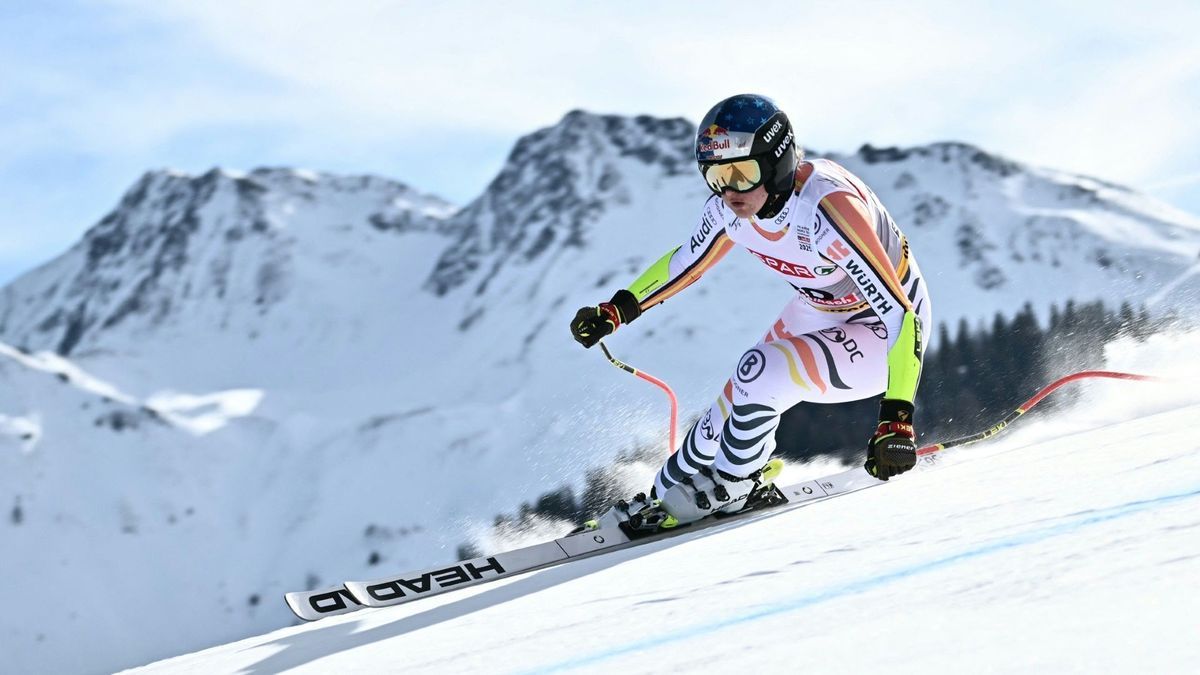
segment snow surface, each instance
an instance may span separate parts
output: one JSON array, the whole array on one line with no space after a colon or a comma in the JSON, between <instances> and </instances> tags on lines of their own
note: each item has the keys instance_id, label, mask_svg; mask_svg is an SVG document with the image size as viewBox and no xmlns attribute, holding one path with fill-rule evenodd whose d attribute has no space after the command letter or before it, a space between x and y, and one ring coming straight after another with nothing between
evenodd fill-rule
<instances>
[{"instance_id":1,"label":"snow surface","mask_svg":"<svg viewBox=\"0 0 1200 675\"><path fill-rule=\"evenodd\" d=\"M131 673L685 672L747 670L762 672L1196 672L1200 659L1200 467L1200 441L1192 431L1200 405L1186 384L1091 383L1081 405L1069 412L1025 422L1005 439L946 452L938 462L879 487L784 513L727 525L405 605L330 618L134 669ZM1121 343L1111 349L1113 363L1145 366L1195 339L1158 337L1151 344ZM836 471L835 466L790 467L785 482Z\"/></svg>"}]
</instances>

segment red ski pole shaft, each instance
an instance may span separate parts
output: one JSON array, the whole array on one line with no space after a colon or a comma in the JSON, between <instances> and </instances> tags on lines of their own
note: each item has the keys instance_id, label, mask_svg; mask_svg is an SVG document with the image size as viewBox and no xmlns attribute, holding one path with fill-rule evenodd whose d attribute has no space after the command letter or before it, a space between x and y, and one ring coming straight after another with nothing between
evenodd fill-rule
<instances>
[{"instance_id":1,"label":"red ski pole shaft","mask_svg":"<svg viewBox=\"0 0 1200 675\"><path fill-rule=\"evenodd\" d=\"M1110 371L1082 371L1061 378L1044 387L1031 398L1012 411L1000 422L986 430L975 434L923 447L916 452L920 456L929 455L951 447L971 444L995 436L1004 430L1014 421L1035 406L1047 396L1067 383L1088 378L1101 378L1140 381L1165 381L1167 378Z\"/></svg>"},{"instance_id":2,"label":"red ski pole shaft","mask_svg":"<svg viewBox=\"0 0 1200 675\"><path fill-rule=\"evenodd\" d=\"M677 447L677 438L676 434L677 422L677 399L672 389L663 381L625 363L615 358L604 343L600 340L599 345L607 359L615 366L652 384L663 390L667 395L670 403L669 454L675 453Z\"/></svg>"}]
</instances>

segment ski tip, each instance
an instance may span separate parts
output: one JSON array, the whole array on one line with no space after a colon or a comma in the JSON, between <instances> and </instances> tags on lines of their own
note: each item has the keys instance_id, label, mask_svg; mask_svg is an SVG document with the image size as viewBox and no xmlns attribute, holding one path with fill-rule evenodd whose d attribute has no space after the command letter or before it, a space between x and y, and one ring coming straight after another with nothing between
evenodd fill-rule
<instances>
[{"instance_id":1,"label":"ski tip","mask_svg":"<svg viewBox=\"0 0 1200 675\"><path fill-rule=\"evenodd\" d=\"M360 610L363 606L343 585L314 591L292 592L285 594L285 601L296 616L306 621L313 621L330 616L334 616Z\"/></svg>"}]
</instances>

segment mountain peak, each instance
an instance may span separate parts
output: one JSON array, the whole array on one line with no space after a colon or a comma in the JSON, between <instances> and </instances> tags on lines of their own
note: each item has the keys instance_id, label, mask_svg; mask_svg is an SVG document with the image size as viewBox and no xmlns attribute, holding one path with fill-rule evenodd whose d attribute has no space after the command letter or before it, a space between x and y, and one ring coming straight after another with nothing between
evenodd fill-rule
<instances>
[{"instance_id":1,"label":"mountain peak","mask_svg":"<svg viewBox=\"0 0 1200 675\"><path fill-rule=\"evenodd\" d=\"M1014 175L1025 169L1022 164L985 151L969 143L953 141L943 141L903 148L896 146L876 147L868 143L861 146L854 156L868 164L880 164L900 162L912 159L931 161L938 161L943 163L972 164L984 170L1002 177Z\"/></svg>"},{"instance_id":2,"label":"mountain peak","mask_svg":"<svg viewBox=\"0 0 1200 675\"><path fill-rule=\"evenodd\" d=\"M681 118L658 118L647 115L632 117L598 114L576 109L569 112L557 123L521 137L516 143L506 162L505 170L517 168L546 159L548 155L585 151L593 156L634 156L646 163L659 163L668 171L674 171L681 160L691 163L691 142L695 129L693 123ZM503 169L497 181L504 176Z\"/></svg>"},{"instance_id":3,"label":"mountain peak","mask_svg":"<svg viewBox=\"0 0 1200 675\"><path fill-rule=\"evenodd\" d=\"M482 194L454 218L462 232L458 243L444 254L426 287L440 296L465 283L482 264L482 258L497 254L493 273L510 263L529 263L556 247L581 247L586 240L587 224L597 219L608 205L630 203L632 182L651 183L693 171L693 124L681 118L627 117L572 110L556 124L519 138L501 171ZM486 280L476 290L486 288Z\"/></svg>"},{"instance_id":4,"label":"mountain peak","mask_svg":"<svg viewBox=\"0 0 1200 675\"><path fill-rule=\"evenodd\" d=\"M14 343L51 347L64 356L101 333L138 317L141 328L164 324L170 317L197 311L198 304L210 303L209 313L227 317L232 311L230 300L237 297L263 313L288 295L296 257L356 257L363 240L415 232L449 236L445 221L456 209L452 204L398 182L371 175L340 176L286 168L259 167L246 174L215 167L198 176L172 169L145 172L122 196L117 206L84 234L83 240L61 257L13 282L0 297L0 333Z\"/></svg>"}]
</instances>

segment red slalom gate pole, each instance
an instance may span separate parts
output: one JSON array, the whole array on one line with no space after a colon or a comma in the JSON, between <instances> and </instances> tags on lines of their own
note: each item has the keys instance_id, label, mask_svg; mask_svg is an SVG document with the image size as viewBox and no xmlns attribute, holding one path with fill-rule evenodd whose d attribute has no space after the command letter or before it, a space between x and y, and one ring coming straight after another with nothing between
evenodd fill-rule
<instances>
[{"instance_id":1,"label":"red slalom gate pole","mask_svg":"<svg viewBox=\"0 0 1200 675\"><path fill-rule=\"evenodd\" d=\"M986 430L972 435L920 448L917 452L918 456L928 455L953 447L971 444L995 436L1005 429L1014 421L1036 405L1051 393L1070 382L1090 378L1101 378L1138 381L1166 381L1167 378L1119 372L1091 370L1075 373L1061 378L1048 385L1005 417L1002 421Z\"/></svg>"},{"instance_id":2,"label":"red slalom gate pole","mask_svg":"<svg viewBox=\"0 0 1200 675\"><path fill-rule=\"evenodd\" d=\"M676 431L677 427L677 399L673 391L665 382L627 364L615 358L604 343L600 340L599 345L607 359L615 366L652 384L663 390L667 395L670 403L669 454L673 454L678 447Z\"/></svg>"}]
</instances>

